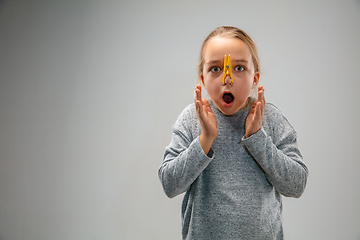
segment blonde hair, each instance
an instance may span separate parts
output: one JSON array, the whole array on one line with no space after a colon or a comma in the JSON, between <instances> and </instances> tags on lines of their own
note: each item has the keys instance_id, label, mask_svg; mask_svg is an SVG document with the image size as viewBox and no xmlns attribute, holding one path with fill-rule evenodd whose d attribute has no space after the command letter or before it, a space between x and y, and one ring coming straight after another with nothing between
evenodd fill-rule
<instances>
[{"instance_id":1,"label":"blonde hair","mask_svg":"<svg viewBox=\"0 0 360 240\"><path fill-rule=\"evenodd\" d=\"M237 38L243 41L249 48L252 56L252 60L254 65L254 72L256 73L260 73L260 67L258 53L257 48L255 43L248 34L247 34L242 30L238 28L230 26L223 26L217 28L208 35L202 44L200 52L200 55L198 69L198 83L202 82L200 77L203 73L204 63L204 51L207 44L212 38L218 36L220 37ZM257 93L257 89L254 88L254 92Z\"/></svg>"}]
</instances>

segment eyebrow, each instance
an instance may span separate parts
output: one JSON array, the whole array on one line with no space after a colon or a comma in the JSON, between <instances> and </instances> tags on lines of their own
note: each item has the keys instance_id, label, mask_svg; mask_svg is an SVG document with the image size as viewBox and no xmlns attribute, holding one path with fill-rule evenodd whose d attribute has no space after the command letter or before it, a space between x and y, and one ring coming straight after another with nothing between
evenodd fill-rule
<instances>
[{"instance_id":1,"label":"eyebrow","mask_svg":"<svg viewBox=\"0 0 360 240\"><path fill-rule=\"evenodd\" d=\"M218 60L212 60L205 63L206 64L218 64L223 62L219 60Z\"/></svg>"},{"instance_id":2,"label":"eyebrow","mask_svg":"<svg viewBox=\"0 0 360 240\"><path fill-rule=\"evenodd\" d=\"M249 61L242 59L238 59L240 60L232 60L235 62L242 62L247 63Z\"/></svg>"}]
</instances>

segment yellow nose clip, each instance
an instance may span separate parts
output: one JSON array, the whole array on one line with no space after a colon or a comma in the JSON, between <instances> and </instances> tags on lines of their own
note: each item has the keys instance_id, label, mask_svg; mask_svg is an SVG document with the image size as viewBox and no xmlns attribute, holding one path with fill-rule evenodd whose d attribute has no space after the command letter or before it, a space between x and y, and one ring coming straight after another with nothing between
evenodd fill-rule
<instances>
[{"instance_id":1,"label":"yellow nose clip","mask_svg":"<svg viewBox=\"0 0 360 240\"><path fill-rule=\"evenodd\" d=\"M233 81L232 71L231 62L231 58L229 53L228 58L226 54L224 57L224 66L222 82L225 83L225 79L228 74L229 74L231 81L232 83Z\"/></svg>"}]
</instances>

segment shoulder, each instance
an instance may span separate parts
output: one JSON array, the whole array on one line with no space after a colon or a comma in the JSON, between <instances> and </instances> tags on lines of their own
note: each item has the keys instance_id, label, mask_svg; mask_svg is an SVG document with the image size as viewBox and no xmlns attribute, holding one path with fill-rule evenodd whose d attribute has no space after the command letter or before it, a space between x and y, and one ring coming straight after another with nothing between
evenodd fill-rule
<instances>
[{"instance_id":1,"label":"shoulder","mask_svg":"<svg viewBox=\"0 0 360 240\"><path fill-rule=\"evenodd\" d=\"M195 130L196 131L199 126L201 126L197 116L196 108L194 103L187 105L178 117L174 125L173 126L173 131L178 131L187 132L193 134Z\"/></svg>"},{"instance_id":2,"label":"shoulder","mask_svg":"<svg viewBox=\"0 0 360 240\"><path fill-rule=\"evenodd\" d=\"M282 114L279 108L272 103L268 102L266 102L265 112L266 110L268 113L275 114Z\"/></svg>"},{"instance_id":3,"label":"shoulder","mask_svg":"<svg viewBox=\"0 0 360 240\"><path fill-rule=\"evenodd\" d=\"M195 105L194 103L187 105L180 114L177 120L177 122L180 122L189 121L195 117L196 116L197 116Z\"/></svg>"},{"instance_id":4,"label":"shoulder","mask_svg":"<svg viewBox=\"0 0 360 240\"><path fill-rule=\"evenodd\" d=\"M266 103L263 120L263 125L273 138L277 139L282 138L286 135L292 135L295 139L297 134L295 129L294 128L283 113L282 113L278 107L271 103Z\"/></svg>"},{"instance_id":5,"label":"shoulder","mask_svg":"<svg viewBox=\"0 0 360 240\"><path fill-rule=\"evenodd\" d=\"M266 102L266 104L264 112L264 117L266 116L269 120L273 120L274 121L279 122L291 125L287 118L286 117L281 111L278 107L271 103Z\"/></svg>"}]
</instances>

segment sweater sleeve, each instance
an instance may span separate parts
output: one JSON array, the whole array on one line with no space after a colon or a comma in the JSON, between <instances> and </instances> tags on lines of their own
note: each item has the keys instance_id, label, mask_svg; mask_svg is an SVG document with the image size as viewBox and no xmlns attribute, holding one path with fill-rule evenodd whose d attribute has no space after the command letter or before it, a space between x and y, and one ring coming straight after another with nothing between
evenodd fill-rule
<instances>
[{"instance_id":1,"label":"sweater sleeve","mask_svg":"<svg viewBox=\"0 0 360 240\"><path fill-rule=\"evenodd\" d=\"M198 135L194 139L191 129L191 124L194 124L194 120L191 116L191 111L187 107L179 117L173 127L173 131L171 143L165 148L164 159L158 171L158 175L166 195L170 198L172 198L188 190L191 185L212 160L214 156L212 149L210 151L207 156L204 152L200 144Z\"/></svg>"},{"instance_id":2,"label":"sweater sleeve","mask_svg":"<svg viewBox=\"0 0 360 240\"><path fill-rule=\"evenodd\" d=\"M302 194L306 185L308 173L308 169L303 160L297 144L297 133L287 120L280 112L279 110L272 106L274 111L267 112L264 116L264 120L262 121L272 122L271 127L266 126L266 131L264 125L259 131L248 138L242 137L242 143L261 167L265 173L268 180L278 192L285 196L299 198Z\"/></svg>"}]
</instances>

